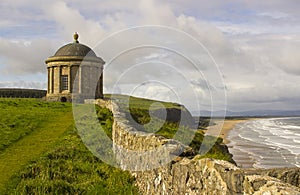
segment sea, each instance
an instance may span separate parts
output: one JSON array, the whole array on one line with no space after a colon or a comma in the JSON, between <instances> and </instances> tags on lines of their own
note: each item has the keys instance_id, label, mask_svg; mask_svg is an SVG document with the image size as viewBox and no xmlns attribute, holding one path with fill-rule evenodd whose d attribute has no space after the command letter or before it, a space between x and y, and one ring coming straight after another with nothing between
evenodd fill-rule
<instances>
[{"instance_id":1,"label":"sea","mask_svg":"<svg viewBox=\"0 0 300 195\"><path fill-rule=\"evenodd\" d=\"M229 150L238 166L246 168L252 167L257 168L267 168L290 167L300 167L300 117L290 117L288 118L269 118L253 120L250 120L243 123L239 123L232 129L227 137L229 144L228 143Z\"/></svg>"}]
</instances>

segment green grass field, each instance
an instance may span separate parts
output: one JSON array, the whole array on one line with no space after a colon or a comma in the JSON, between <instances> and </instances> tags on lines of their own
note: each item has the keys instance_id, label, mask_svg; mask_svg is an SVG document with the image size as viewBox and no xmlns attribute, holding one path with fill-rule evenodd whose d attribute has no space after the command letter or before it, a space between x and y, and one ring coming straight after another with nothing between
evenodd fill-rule
<instances>
[{"instance_id":1,"label":"green grass field","mask_svg":"<svg viewBox=\"0 0 300 195\"><path fill-rule=\"evenodd\" d=\"M137 194L137 190L133 184L133 177L127 172L112 167L102 162L91 154L88 149L84 146L74 127L72 113L72 105L69 103L54 103L46 102L36 99L4 99L0 98L0 184L0 194ZM99 120L103 121L102 123L105 129L110 132L112 116L109 117L108 111L104 109L98 109ZM110 125L105 124L110 121Z\"/></svg>"}]
</instances>

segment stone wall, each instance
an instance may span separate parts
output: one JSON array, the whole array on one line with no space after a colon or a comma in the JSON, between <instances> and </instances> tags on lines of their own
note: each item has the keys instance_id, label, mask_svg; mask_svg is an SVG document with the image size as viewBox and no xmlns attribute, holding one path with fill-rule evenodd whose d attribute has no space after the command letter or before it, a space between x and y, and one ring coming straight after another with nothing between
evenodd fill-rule
<instances>
[{"instance_id":1,"label":"stone wall","mask_svg":"<svg viewBox=\"0 0 300 195\"><path fill-rule=\"evenodd\" d=\"M118 106L109 100L96 100L96 103L111 110L114 116L113 133L113 141L115 145L115 153L119 164L122 169L130 170L136 179L136 184L139 188L142 194L188 194L192 195L205 194L209 195L214 194L296 194L300 194L299 183L299 169L293 169L288 171L285 169L265 170L257 169L241 169L230 163L225 161L210 159L201 159L199 155L191 159L187 158L176 158L179 152L188 151L189 147L183 145L175 141L151 134L141 132L131 125L125 117L125 114L120 112ZM166 158L165 159L157 158L157 156Z\"/></svg>"},{"instance_id":2,"label":"stone wall","mask_svg":"<svg viewBox=\"0 0 300 195\"><path fill-rule=\"evenodd\" d=\"M112 137L115 148L114 149L115 155L118 163L121 168L125 170L138 171L159 167L165 165L171 161L183 152L191 151L190 147L186 146L175 140L171 139L167 139L161 136L156 135L140 131L129 122L126 118L124 113L120 112L120 110L116 104L109 100L98 99L95 103L102 107L106 107L113 112L114 118Z\"/></svg>"}]
</instances>

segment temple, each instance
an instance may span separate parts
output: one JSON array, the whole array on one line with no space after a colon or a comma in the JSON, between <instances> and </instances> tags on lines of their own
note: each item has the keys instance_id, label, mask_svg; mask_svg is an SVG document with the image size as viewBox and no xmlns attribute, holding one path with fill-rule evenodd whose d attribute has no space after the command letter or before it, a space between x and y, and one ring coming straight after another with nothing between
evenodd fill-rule
<instances>
[{"instance_id":1,"label":"temple","mask_svg":"<svg viewBox=\"0 0 300 195\"><path fill-rule=\"evenodd\" d=\"M73 37L74 39L73 43L70 43L59 48L54 55L48 58L45 62L47 64L48 74L48 85L46 99L49 101L59 101L63 102L82 101L85 99L94 99L103 98L103 66L105 62L99 57L95 53L92 49L87 46L78 42L79 35L76 32Z\"/></svg>"}]
</instances>

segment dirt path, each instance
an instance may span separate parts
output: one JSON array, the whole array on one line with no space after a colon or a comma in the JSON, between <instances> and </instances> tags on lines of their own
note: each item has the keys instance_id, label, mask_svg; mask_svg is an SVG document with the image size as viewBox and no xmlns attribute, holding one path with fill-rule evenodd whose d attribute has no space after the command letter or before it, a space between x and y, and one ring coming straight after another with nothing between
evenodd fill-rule
<instances>
[{"instance_id":1,"label":"dirt path","mask_svg":"<svg viewBox=\"0 0 300 195\"><path fill-rule=\"evenodd\" d=\"M0 180L0 193L4 190L6 184L13 174L17 173L20 169L30 161L37 158L57 141L62 134L73 124L72 112L68 112L66 113L59 113L48 123L40 129L36 130L10 146L6 149L0 154L0 171L1 175Z\"/></svg>"}]
</instances>

